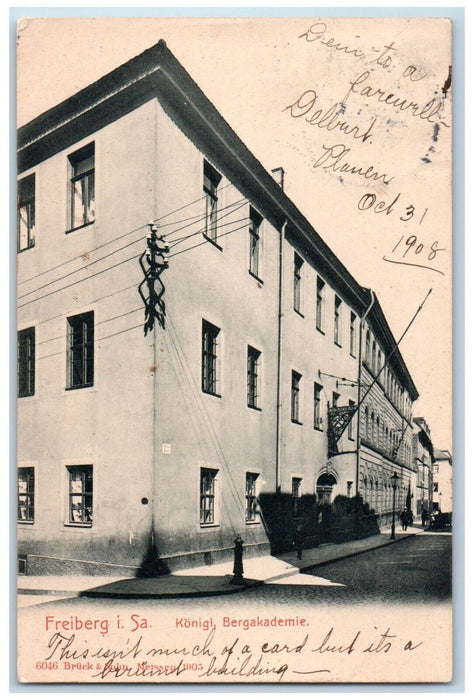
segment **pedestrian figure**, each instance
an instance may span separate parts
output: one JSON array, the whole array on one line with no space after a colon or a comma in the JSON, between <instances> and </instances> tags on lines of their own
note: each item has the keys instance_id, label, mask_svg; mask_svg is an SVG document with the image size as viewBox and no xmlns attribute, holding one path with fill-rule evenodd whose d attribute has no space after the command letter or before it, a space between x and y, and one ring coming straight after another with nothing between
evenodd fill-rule
<instances>
[{"instance_id":1,"label":"pedestrian figure","mask_svg":"<svg viewBox=\"0 0 474 700\"><path fill-rule=\"evenodd\" d=\"M428 514L426 508L423 508L421 516L422 520L422 526L423 528L426 527L428 516Z\"/></svg>"},{"instance_id":2,"label":"pedestrian figure","mask_svg":"<svg viewBox=\"0 0 474 700\"><path fill-rule=\"evenodd\" d=\"M403 509L401 513L401 518L402 530L406 532L407 528L409 521L409 515L407 510Z\"/></svg>"},{"instance_id":3,"label":"pedestrian figure","mask_svg":"<svg viewBox=\"0 0 474 700\"><path fill-rule=\"evenodd\" d=\"M234 564L233 571L234 577L232 580L232 584L237 584L239 585L244 583L243 574L243 546L244 542L239 533L234 541Z\"/></svg>"},{"instance_id":4,"label":"pedestrian figure","mask_svg":"<svg viewBox=\"0 0 474 700\"><path fill-rule=\"evenodd\" d=\"M297 554L299 560L303 559L302 558L302 552L304 547L304 543L305 539L302 526L300 524L296 530L294 537L294 544Z\"/></svg>"}]
</instances>

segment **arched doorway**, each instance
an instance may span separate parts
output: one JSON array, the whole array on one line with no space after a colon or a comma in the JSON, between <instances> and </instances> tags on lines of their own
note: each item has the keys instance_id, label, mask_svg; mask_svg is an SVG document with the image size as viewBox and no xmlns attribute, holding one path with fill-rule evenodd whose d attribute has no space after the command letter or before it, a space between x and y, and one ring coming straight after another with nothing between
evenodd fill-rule
<instances>
[{"instance_id":1,"label":"arched doorway","mask_svg":"<svg viewBox=\"0 0 474 700\"><path fill-rule=\"evenodd\" d=\"M328 506L331 502L333 488L337 483L336 479L331 473L325 473L320 475L317 481L316 487L317 499L319 505L328 504Z\"/></svg>"}]
</instances>

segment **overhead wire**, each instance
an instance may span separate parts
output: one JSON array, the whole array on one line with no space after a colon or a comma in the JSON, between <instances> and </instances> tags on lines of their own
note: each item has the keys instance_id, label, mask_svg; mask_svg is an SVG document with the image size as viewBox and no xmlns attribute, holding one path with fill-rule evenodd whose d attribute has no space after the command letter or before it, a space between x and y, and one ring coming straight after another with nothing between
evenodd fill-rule
<instances>
[{"instance_id":1,"label":"overhead wire","mask_svg":"<svg viewBox=\"0 0 474 700\"><path fill-rule=\"evenodd\" d=\"M53 294L64 290L83 282L129 261L136 259L136 255L133 256L101 270L69 284L35 298L26 301L18 305L18 309L22 308L28 304L41 300ZM93 261L89 263L85 266L77 269L38 288L18 297L19 300L23 299L33 293L65 279L78 272L86 270L97 263L109 257L113 254L127 248L134 244L142 241L141 237L135 241L128 243L115 251ZM181 243L199 233L203 233L201 229L197 232L193 232L180 240ZM221 221L227 216L233 213L237 209L234 209L218 219ZM219 227L231 225L236 222L227 222L219 224ZM193 246L184 250L189 250L198 246ZM225 209L235 205L234 202ZM239 229L233 229L230 233ZM248 220L246 216L243 220ZM238 206L244 206L242 204ZM176 255L177 253L172 254Z\"/></svg>"},{"instance_id":2,"label":"overhead wire","mask_svg":"<svg viewBox=\"0 0 474 700\"><path fill-rule=\"evenodd\" d=\"M100 321L94 323L94 328L102 325L139 311L143 311L143 306L141 306L136 308L122 313L115 316L109 317ZM36 345L37 346L43 345L47 343L62 339L67 337L67 334L63 333L61 335L50 338L45 339L37 342Z\"/></svg>"},{"instance_id":3,"label":"overhead wire","mask_svg":"<svg viewBox=\"0 0 474 700\"><path fill-rule=\"evenodd\" d=\"M60 263L52 267L42 271L28 278L19 281L18 286L26 283L68 264L80 259L83 259L85 255L89 255L96 251L146 227L149 224L144 224L131 230L114 238L96 246L92 249ZM153 223L159 223L164 219L178 212L202 201L207 197L206 193L199 198L165 214L153 220ZM203 218L199 214L195 216L177 220L174 222L161 223L160 226L169 226L196 218ZM220 188L221 192L232 184L231 183Z\"/></svg>"},{"instance_id":4,"label":"overhead wire","mask_svg":"<svg viewBox=\"0 0 474 700\"><path fill-rule=\"evenodd\" d=\"M100 338L94 339L94 342L100 343L107 339L139 328L143 328L143 323L130 327L121 330L102 337ZM63 351L60 351L43 356L35 359L39 360L43 360L54 356L63 355Z\"/></svg>"}]
</instances>

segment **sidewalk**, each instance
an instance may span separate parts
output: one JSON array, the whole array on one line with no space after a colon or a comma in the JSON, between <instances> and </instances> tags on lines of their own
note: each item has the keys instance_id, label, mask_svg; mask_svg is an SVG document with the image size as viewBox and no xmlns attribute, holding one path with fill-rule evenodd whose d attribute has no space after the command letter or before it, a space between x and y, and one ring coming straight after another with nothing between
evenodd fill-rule
<instances>
[{"instance_id":1,"label":"sidewalk","mask_svg":"<svg viewBox=\"0 0 474 700\"><path fill-rule=\"evenodd\" d=\"M261 585L292 576L316 566L339 560L395 543L400 540L423 532L420 526L415 524L404 532L398 526L395 540L390 540L390 528L382 530L380 534L359 540L338 544L329 544L304 551L300 561L294 551L276 556L264 556L244 559L244 585L232 585L232 562L228 562L178 571L154 578L130 578L83 576L18 576L18 594L23 595L46 595L68 597L122 598L176 598L199 597L232 594L246 589L251 586Z\"/></svg>"}]
</instances>

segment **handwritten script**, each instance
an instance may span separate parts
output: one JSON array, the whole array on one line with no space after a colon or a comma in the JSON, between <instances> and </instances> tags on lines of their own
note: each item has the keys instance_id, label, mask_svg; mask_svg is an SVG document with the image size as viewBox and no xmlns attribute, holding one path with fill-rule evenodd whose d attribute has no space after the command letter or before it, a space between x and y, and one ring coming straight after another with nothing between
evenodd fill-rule
<instances>
[{"instance_id":1,"label":"handwritten script","mask_svg":"<svg viewBox=\"0 0 474 700\"><path fill-rule=\"evenodd\" d=\"M301 633L297 640L287 641L284 636L272 635L255 643L253 636L247 639L245 635L231 636L223 643L216 638L216 626L207 632L194 635L188 643L170 644L159 641L150 634L143 633L134 640L130 636L122 646L103 644L89 645L82 636L56 632L49 638L45 655L40 662L47 668L68 671L83 671L90 679L111 680L135 678L170 677L191 677L205 680L226 678L239 679L256 679L280 682L295 676L326 676L331 674L332 666L331 659L356 655L384 656L395 652L414 653L423 644L423 640L414 640L402 637L389 627L379 630L375 628L368 633L359 629L348 636L332 627L319 633Z\"/></svg>"},{"instance_id":2,"label":"handwritten script","mask_svg":"<svg viewBox=\"0 0 474 700\"><path fill-rule=\"evenodd\" d=\"M315 55L315 74L309 85L306 72L304 79L306 84L283 108L283 112L298 123L306 134L312 135L316 148L310 148L311 166L314 170L337 176L338 181L343 184L348 180L361 187L369 182L379 190L366 192L354 201L357 211L391 215L395 208L401 206L404 196L400 190L392 195L389 186L395 186L404 167L412 168L414 173L421 164L428 166L438 159L437 147L443 135L451 129L447 99L451 83L451 67L443 67L448 73L436 74L440 66L428 66L426 57L419 66L420 55L419 46L410 43L418 59L411 61L402 34L374 46L372 34L368 38L356 33L358 24L352 23L348 32L346 25L343 37L337 36L338 28L343 32L343 28L335 22L334 31L328 22L316 21L297 37L305 56L310 52ZM446 250L432 234L420 236L419 230L400 231L382 258L386 262L428 269L443 275L439 268L440 254ZM407 201L405 214L401 211L398 218L404 224L414 216L415 209L423 214L417 223L421 226L429 208L419 202ZM427 138L432 145L420 154L413 147L412 128L419 138ZM391 159L386 165L379 161L389 154ZM400 144L406 141L411 145L402 150ZM380 199L381 186L388 194ZM391 146L397 144L399 159ZM393 215L390 220L394 224L397 217Z\"/></svg>"}]
</instances>

